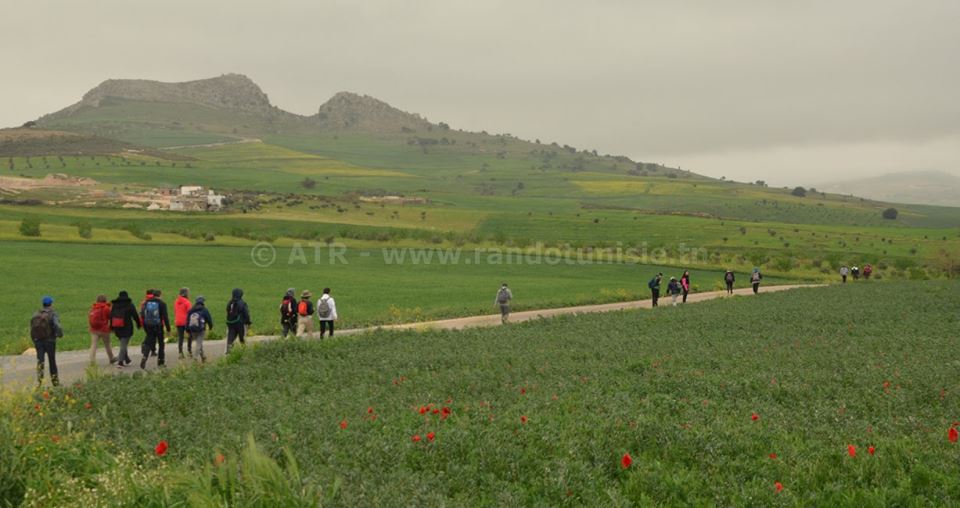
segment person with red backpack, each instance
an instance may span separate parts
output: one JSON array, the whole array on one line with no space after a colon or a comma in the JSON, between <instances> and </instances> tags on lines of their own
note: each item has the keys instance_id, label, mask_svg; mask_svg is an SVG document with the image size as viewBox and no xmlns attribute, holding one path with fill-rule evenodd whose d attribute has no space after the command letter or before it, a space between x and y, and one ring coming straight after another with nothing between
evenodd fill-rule
<instances>
[{"instance_id":1,"label":"person with red backpack","mask_svg":"<svg viewBox=\"0 0 960 508\"><path fill-rule=\"evenodd\" d=\"M245 337L246 331L251 323L248 304L243 300L243 290L239 288L235 288L232 292L232 299L228 302L226 310L227 314L226 321L228 329L226 352L229 353L235 340L239 339L240 343L245 345Z\"/></svg>"},{"instance_id":2,"label":"person with red backpack","mask_svg":"<svg viewBox=\"0 0 960 508\"><path fill-rule=\"evenodd\" d=\"M145 369L148 358L156 346L158 351L157 360L158 367L164 367L165 361L164 328L168 334L171 330L166 303L161 300L158 290L149 290L140 310L140 316L146 336L141 346L142 358L140 364L141 369Z\"/></svg>"},{"instance_id":3,"label":"person with red backpack","mask_svg":"<svg viewBox=\"0 0 960 508\"><path fill-rule=\"evenodd\" d=\"M302 337L306 334L312 335L314 330L314 317L315 311L313 303L310 299L312 295L309 290L304 290L301 295L301 299L298 305L297 310L298 317L297 322L297 337Z\"/></svg>"},{"instance_id":4,"label":"person with red backpack","mask_svg":"<svg viewBox=\"0 0 960 508\"><path fill-rule=\"evenodd\" d=\"M53 386L59 386L58 370L55 357L56 339L61 338L63 333L58 314L52 307L53 299L49 296L44 296L42 300L42 308L33 315L30 322L30 332L35 348L38 362L37 366L38 386L42 384L44 373L44 358L49 359L49 369Z\"/></svg>"},{"instance_id":5,"label":"person with red backpack","mask_svg":"<svg viewBox=\"0 0 960 508\"><path fill-rule=\"evenodd\" d=\"M285 338L291 333L295 335L297 330L297 309L298 305L295 295L295 288L289 288L285 294L280 305L280 319L282 330L282 337Z\"/></svg>"},{"instance_id":6,"label":"person with red backpack","mask_svg":"<svg viewBox=\"0 0 960 508\"><path fill-rule=\"evenodd\" d=\"M869 280L873 270L872 266L868 263L864 265L862 272L863 276L865 280Z\"/></svg>"},{"instance_id":7,"label":"person with red backpack","mask_svg":"<svg viewBox=\"0 0 960 508\"><path fill-rule=\"evenodd\" d=\"M110 327L111 305L107 300L106 296L101 294L97 296L96 302L92 305L88 316L89 330L91 337L91 346L89 356L89 364L95 365L96 352L99 344L101 341L103 344L111 365L117 362L112 350L110 341L111 325Z\"/></svg>"},{"instance_id":8,"label":"person with red backpack","mask_svg":"<svg viewBox=\"0 0 960 508\"><path fill-rule=\"evenodd\" d=\"M110 326L120 342L119 351L117 358L117 368L122 369L125 365L129 365L131 361L128 351L129 342L134 332L134 325L137 329L141 329L141 321L137 310L127 291L120 291L117 298L111 301Z\"/></svg>"},{"instance_id":9,"label":"person with red backpack","mask_svg":"<svg viewBox=\"0 0 960 508\"><path fill-rule=\"evenodd\" d=\"M186 335L187 343L187 352L192 358L192 336L186 328L187 322L187 315L192 307L189 297L189 289L185 287L179 289L178 296L174 303L174 325L177 331L179 359L184 359L183 343Z\"/></svg>"}]
</instances>

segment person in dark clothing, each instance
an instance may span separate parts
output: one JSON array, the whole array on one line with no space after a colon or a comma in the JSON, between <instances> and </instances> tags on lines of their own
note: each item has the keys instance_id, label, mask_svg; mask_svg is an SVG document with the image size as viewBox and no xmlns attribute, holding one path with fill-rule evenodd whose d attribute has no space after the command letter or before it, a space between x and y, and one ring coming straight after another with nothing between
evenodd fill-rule
<instances>
[{"instance_id":1,"label":"person in dark clothing","mask_svg":"<svg viewBox=\"0 0 960 508\"><path fill-rule=\"evenodd\" d=\"M679 282L675 277L671 277L667 289L668 293L672 299L672 305L676 306L677 302L677 298L682 292L682 287Z\"/></svg>"},{"instance_id":2,"label":"person in dark clothing","mask_svg":"<svg viewBox=\"0 0 960 508\"><path fill-rule=\"evenodd\" d=\"M206 361L203 344L207 331L213 329L213 322L212 317L209 311L205 306L205 298L202 296L198 296L194 305L188 313L187 318L187 328L193 337L194 345L194 349L197 354L194 358L199 358L202 363Z\"/></svg>"},{"instance_id":3,"label":"person in dark clothing","mask_svg":"<svg viewBox=\"0 0 960 508\"><path fill-rule=\"evenodd\" d=\"M687 299L690 289L690 280L689 271L684 271L680 279L680 283L682 288L682 302L686 303Z\"/></svg>"},{"instance_id":4,"label":"person in dark clothing","mask_svg":"<svg viewBox=\"0 0 960 508\"><path fill-rule=\"evenodd\" d=\"M751 275L751 282L754 295L758 293L759 287L762 279L762 275L759 269L755 267Z\"/></svg>"},{"instance_id":5,"label":"person in dark clothing","mask_svg":"<svg viewBox=\"0 0 960 508\"><path fill-rule=\"evenodd\" d=\"M63 334L58 313L53 309L53 298L45 295L42 299L42 308L33 315L30 322L30 333L36 350L38 385L42 385L44 374L44 364L45 356L49 363L49 369L53 386L59 386L58 369L55 356L56 348L56 339L61 338Z\"/></svg>"},{"instance_id":6,"label":"person in dark clothing","mask_svg":"<svg viewBox=\"0 0 960 508\"><path fill-rule=\"evenodd\" d=\"M226 308L227 314L226 321L228 329L226 353L229 353L235 340L239 339L240 343L245 345L245 335L247 327L251 324L248 305L243 299L243 290L239 288L235 288L232 292L232 298L228 303Z\"/></svg>"},{"instance_id":7,"label":"person in dark clothing","mask_svg":"<svg viewBox=\"0 0 960 508\"><path fill-rule=\"evenodd\" d=\"M733 290L735 279L735 274L729 270L725 272L724 279L726 285L727 293L729 294L733 294Z\"/></svg>"},{"instance_id":8,"label":"person in dark clothing","mask_svg":"<svg viewBox=\"0 0 960 508\"><path fill-rule=\"evenodd\" d=\"M649 289L651 290L652 298L652 307L657 307L658 305L660 286L662 280L663 274L659 272L648 284Z\"/></svg>"},{"instance_id":9,"label":"person in dark clothing","mask_svg":"<svg viewBox=\"0 0 960 508\"><path fill-rule=\"evenodd\" d=\"M140 313L141 319L146 335L145 339L141 347L142 357L140 364L141 369L145 369L147 361L155 346L158 352L157 359L157 364L159 368L165 365L164 329L170 334L171 328L166 303L160 299L159 290L147 294L146 299L141 306Z\"/></svg>"},{"instance_id":10,"label":"person in dark clothing","mask_svg":"<svg viewBox=\"0 0 960 508\"><path fill-rule=\"evenodd\" d=\"M280 306L280 318L282 330L282 337L285 338L290 334L296 334L297 324L297 300L295 296L295 288L289 288L284 296Z\"/></svg>"},{"instance_id":11,"label":"person in dark clothing","mask_svg":"<svg viewBox=\"0 0 960 508\"><path fill-rule=\"evenodd\" d=\"M129 342L133 334L134 324L138 330L142 327L138 311L126 291L120 291L117 298L112 300L111 313L111 327L120 342L120 349L117 359L117 368L122 369L125 365L129 365L131 361L128 351Z\"/></svg>"}]
</instances>

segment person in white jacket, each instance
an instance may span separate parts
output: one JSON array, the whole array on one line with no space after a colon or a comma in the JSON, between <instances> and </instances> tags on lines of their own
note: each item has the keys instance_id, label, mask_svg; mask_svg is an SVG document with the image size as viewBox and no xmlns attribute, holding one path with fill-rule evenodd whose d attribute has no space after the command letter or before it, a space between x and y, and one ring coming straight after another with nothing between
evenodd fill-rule
<instances>
[{"instance_id":1,"label":"person in white jacket","mask_svg":"<svg viewBox=\"0 0 960 508\"><path fill-rule=\"evenodd\" d=\"M330 294L330 288L324 288L323 293L317 304L317 315L319 319L320 327L320 337L323 338L326 330L329 329L329 334L331 338L334 333L334 323L338 318L336 306L334 298Z\"/></svg>"}]
</instances>

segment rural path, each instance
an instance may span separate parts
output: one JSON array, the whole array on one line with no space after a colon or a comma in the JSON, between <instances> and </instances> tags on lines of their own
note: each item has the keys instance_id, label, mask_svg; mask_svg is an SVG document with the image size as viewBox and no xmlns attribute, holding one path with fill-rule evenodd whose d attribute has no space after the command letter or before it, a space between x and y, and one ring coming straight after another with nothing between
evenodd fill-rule
<instances>
[{"instance_id":1,"label":"rural path","mask_svg":"<svg viewBox=\"0 0 960 508\"><path fill-rule=\"evenodd\" d=\"M453 330L474 327L487 327L500 325L500 314L487 315L374 327L336 331L337 337L373 331L379 329L403 330L414 329L446 329ZM519 322L562 315L594 313L647 308L651 308L651 299L643 300L515 312L510 315L510 322ZM32 353L13 356L0 356L0 373L3 387L32 387L36 381L36 356ZM89 355L89 350L63 351L56 354L61 384L67 384L84 379ZM118 369L108 364L102 348L98 351L97 362L102 371L107 373L130 374L139 371L139 344L130 347L132 363L124 369ZM226 340L204 341L204 348L209 362L225 355ZM166 344L166 361L168 370L191 360L178 360L176 342ZM726 297L726 291L701 292L688 295L688 303L692 303ZM761 294L805 287L816 287L816 285L781 285L761 287ZM249 344L275 340L278 336L253 336L246 339ZM752 288L741 288L734 291L734 295L752 295ZM146 370L156 370L156 358L150 358ZM665 306L671 305L670 297L662 297L660 301ZM114 351L117 352L117 341L113 340ZM44 381L49 384L49 374Z\"/></svg>"},{"instance_id":2,"label":"rural path","mask_svg":"<svg viewBox=\"0 0 960 508\"><path fill-rule=\"evenodd\" d=\"M262 143L262 140L258 138L242 138L235 140L211 143L163 147L159 148L162 150L190 149L191 148L205 148L239 144L256 143Z\"/></svg>"}]
</instances>

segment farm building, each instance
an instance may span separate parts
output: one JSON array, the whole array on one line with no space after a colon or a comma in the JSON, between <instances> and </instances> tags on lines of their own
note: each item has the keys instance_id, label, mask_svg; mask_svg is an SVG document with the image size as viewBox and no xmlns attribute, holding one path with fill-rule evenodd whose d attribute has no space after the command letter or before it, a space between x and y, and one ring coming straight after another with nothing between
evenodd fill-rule
<instances>
[{"instance_id":1,"label":"farm building","mask_svg":"<svg viewBox=\"0 0 960 508\"><path fill-rule=\"evenodd\" d=\"M202 186L191 186L183 185L179 187L179 194L171 198L170 203L170 211L212 211L219 210L223 205L224 195L218 194L211 189L207 189Z\"/></svg>"}]
</instances>

